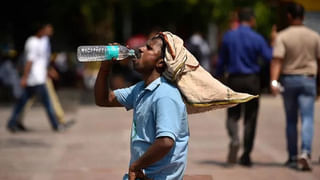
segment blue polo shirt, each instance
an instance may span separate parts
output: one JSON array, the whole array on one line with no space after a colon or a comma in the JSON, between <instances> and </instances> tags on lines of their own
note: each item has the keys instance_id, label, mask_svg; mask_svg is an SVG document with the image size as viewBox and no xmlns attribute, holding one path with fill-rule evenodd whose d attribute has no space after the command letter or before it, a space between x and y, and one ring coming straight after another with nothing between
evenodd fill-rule
<instances>
[{"instance_id":1,"label":"blue polo shirt","mask_svg":"<svg viewBox=\"0 0 320 180\"><path fill-rule=\"evenodd\" d=\"M258 57L262 57L265 61L269 63L272 58L272 48L268 46L266 42L263 37L253 30L248 26L244 25L240 25L237 29L226 32L223 38L221 47L219 53L218 63L217 65L216 74L218 77L223 75L225 68L228 73L232 75L243 74L256 74L260 72L260 66L258 62Z\"/></svg>"},{"instance_id":2,"label":"blue polo shirt","mask_svg":"<svg viewBox=\"0 0 320 180\"><path fill-rule=\"evenodd\" d=\"M175 86L171 84L163 77L159 77L146 87L143 81L136 84L128 88L120 89L114 91L117 99L127 110L133 109L133 120L131 132L131 156L130 165L145 153L150 146L154 143L155 139L164 136L172 138L175 141L174 146L168 154L161 160L144 169L146 176L155 180L178 179L183 179L183 175L186 167L189 135L189 131L186 108L179 91Z\"/></svg>"}]
</instances>

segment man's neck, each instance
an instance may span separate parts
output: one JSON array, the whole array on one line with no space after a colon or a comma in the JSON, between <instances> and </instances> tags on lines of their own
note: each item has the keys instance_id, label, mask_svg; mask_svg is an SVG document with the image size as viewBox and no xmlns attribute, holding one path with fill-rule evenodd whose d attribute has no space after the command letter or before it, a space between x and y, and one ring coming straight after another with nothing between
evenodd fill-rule
<instances>
[{"instance_id":1,"label":"man's neck","mask_svg":"<svg viewBox=\"0 0 320 180\"><path fill-rule=\"evenodd\" d=\"M162 75L157 72L157 71L153 71L148 75L144 76L143 79L145 83L145 86L147 86L155 80L159 78L159 77Z\"/></svg>"},{"instance_id":2,"label":"man's neck","mask_svg":"<svg viewBox=\"0 0 320 180\"><path fill-rule=\"evenodd\" d=\"M38 33L39 34L35 34L35 37L39 38L39 39L43 37L43 35Z\"/></svg>"},{"instance_id":3,"label":"man's neck","mask_svg":"<svg viewBox=\"0 0 320 180\"><path fill-rule=\"evenodd\" d=\"M300 19L295 19L291 21L290 24L292 26L296 26L303 25L303 21Z\"/></svg>"},{"instance_id":4,"label":"man's neck","mask_svg":"<svg viewBox=\"0 0 320 180\"><path fill-rule=\"evenodd\" d=\"M245 21L241 22L242 27L243 26L246 26L251 28L251 24L248 22Z\"/></svg>"}]
</instances>

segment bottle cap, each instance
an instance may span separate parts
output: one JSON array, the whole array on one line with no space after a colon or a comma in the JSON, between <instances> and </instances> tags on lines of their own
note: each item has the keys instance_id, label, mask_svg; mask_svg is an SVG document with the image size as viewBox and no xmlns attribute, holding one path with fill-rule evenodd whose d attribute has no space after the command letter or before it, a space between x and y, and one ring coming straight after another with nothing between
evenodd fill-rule
<instances>
[{"instance_id":1,"label":"bottle cap","mask_svg":"<svg viewBox=\"0 0 320 180\"><path fill-rule=\"evenodd\" d=\"M134 49L134 53L136 58L139 59L141 56L140 50L138 49Z\"/></svg>"}]
</instances>

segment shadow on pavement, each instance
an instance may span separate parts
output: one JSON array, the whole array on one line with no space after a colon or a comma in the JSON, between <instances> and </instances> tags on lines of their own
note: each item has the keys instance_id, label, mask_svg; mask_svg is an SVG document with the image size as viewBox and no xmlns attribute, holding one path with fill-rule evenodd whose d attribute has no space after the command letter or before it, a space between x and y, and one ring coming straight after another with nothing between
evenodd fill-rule
<instances>
[{"instance_id":1,"label":"shadow on pavement","mask_svg":"<svg viewBox=\"0 0 320 180\"><path fill-rule=\"evenodd\" d=\"M222 167L227 168L231 167L228 163L214 160L206 160L205 161L201 161L197 162L200 164L211 165L219 166Z\"/></svg>"},{"instance_id":2,"label":"shadow on pavement","mask_svg":"<svg viewBox=\"0 0 320 180\"><path fill-rule=\"evenodd\" d=\"M219 161L213 160L207 160L205 161L199 161L198 163L200 164L213 165L222 167L227 168L233 167L234 165L226 163L226 162ZM282 163L272 162L255 162L254 160L253 165L253 166L257 166L274 167L285 167Z\"/></svg>"},{"instance_id":3,"label":"shadow on pavement","mask_svg":"<svg viewBox=\"0 0 320 180\"><path fill-rule=\"evenodd\" d=\"M51 145L47 143L42 140L36 139L32 139L14 138L8 138L8 139L0 141L0 147L5 149L6 148L21 148L25 147L32 148L49 148L53 147Z\"/></svg>"},{"instance_id":4,"label":"shadow on pavement","mask_svg":"<svg viewBox=\"0 0 320 180\"><path fill-rule=\"evenodd\" d=\"M198 164L210 165L223 167L224 168L230 168L234 166L235 165L229 164L223 161L211 160L206 160L204 161L198 161ZM283 165L283 163L273 162L259 162L254 161L253 163L253 167L275 167L282 168L280 167L286 168L288 168ZM320 162L316 161L312 161L312 166L320 166Z\"/></svg>"}]
</instances>

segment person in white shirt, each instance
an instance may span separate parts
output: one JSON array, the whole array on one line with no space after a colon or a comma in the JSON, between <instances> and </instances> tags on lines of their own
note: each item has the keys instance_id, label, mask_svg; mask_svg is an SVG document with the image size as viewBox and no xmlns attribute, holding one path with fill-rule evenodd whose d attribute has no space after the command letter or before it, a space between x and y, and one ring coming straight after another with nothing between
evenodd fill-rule
<instances>
[{"instance_id":1,"label":"person in white shirt","mask_svg":"<svg viewBox=\"0 0 320 180\"><path fill-rule=\"evenodd\" d=\"M59 131L63 128L61 127L58 122L51 103L49 98L48 91L45 85L47 78L48 68L49 62L47 46L48 41L45 37L50 27L50 24L42 24L38 25L36 33L32 36L28 38L25 44L25 48L26 60L23 75L21 79L21 86L25 89L22 95L19 99L8 122L7 127L10 132L14 132L21 131L19 124L17 120L25 105L29 98L35 95L39 96L43 105L44 105L52 127L53 131Z\"/></svg>"},{"instance_id":2,"label":"person in white shirt","mask_svg":"<svg viewBox=\"0 0 320 180\"><path fill-rule=\"evenodd\" d=\"M66 129L72 126L75 122L74 120L70 120L66 121L64 111L57 94L54 87L53 82L53 80L57 80L60 78L58 73L52 65L54 61L51 57L51 49L50 38L53 34L54 30L52 25L47 23L46 28L45 26L46 31L45 35L41 37L45 47L44 47L46 55L45 55L47 58L49 62L48 69L48 74L46 82L46 86L50 100L51 103L55 114L58 121L62 130L62 127ZM23 109L23 111L19 116L17 122L17 128L22 131L28 131L28 130L24 125L23 120L25 115L27 111L29 111L31 107L34 103L36 98L33 95L27 102Z\"/></svg>"}]
</instances>

